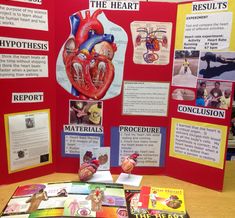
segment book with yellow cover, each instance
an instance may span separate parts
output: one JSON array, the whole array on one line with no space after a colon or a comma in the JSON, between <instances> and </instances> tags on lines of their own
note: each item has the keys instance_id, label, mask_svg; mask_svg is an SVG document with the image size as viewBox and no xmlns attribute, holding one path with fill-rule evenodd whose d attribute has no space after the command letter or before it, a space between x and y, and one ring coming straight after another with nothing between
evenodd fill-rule
<instances>
[{"instance_id":1,"label":"book with yellow cover","mask_svg":"<svg viewBox=\"0 0 235 218\"><path fill-rule=\"evenodd\" d=\"M136 190L130 189L132 190L126 189L125 188L125 193L127 206L128 216L130 218L190 218L189 214L187 213L178 213L162 211L148 209L140 208L139 205L140 190Z\"/></svg>"},{"instance_id":2,"label":"book with yellow cover","mask_svg":"<svg viewBox=\"0 0 235 218\"><path fill-rule=\"evenodd\" d=\"M162 211L178 213L186 213L185 202L183 189L164 188L156 187L144 186L141 188L140 195L140 207L142 208L155 210Z\"/></svg>"}]
</instances>

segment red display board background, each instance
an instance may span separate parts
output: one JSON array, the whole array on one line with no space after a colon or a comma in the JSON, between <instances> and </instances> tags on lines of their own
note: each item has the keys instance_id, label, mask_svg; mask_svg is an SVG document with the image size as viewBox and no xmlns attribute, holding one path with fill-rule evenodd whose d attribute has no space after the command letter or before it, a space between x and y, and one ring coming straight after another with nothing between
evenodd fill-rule
<instances>
[{"instance_id":1,"label":"red display board background","mask_svg":"<svg viewBox=\"0 0 235 218\"><path fill-rule=\"evenodd\" d=\"M0 130L1 134L0 141L0 155L1 159L0 170L0 183L11 183L44 175L55 172L56 158L57 149L55 140L56 136L56 108L55 103L56 93L55 89L56 85L55 74L55 65L54 44L55 40L54 29L54 16L55 18L54 9L55 9L53 1L43 1L43 5L37 5L37 8L41 9L48 10L48 27L49 31L42 31L36 30L5 27L0 27L0 31L1 37L7 37L38 40L44 40L49 42L49 51L39 51L15 49L6 49L0 48L1 54L47 55L48 57L48 77L44 78L1 79L0 80L1 93L0 124ZM12 113L32 111L43 109L50 109L51 121L52 154L53 163L47 165L26 170L10 174L8 172L6 142L5 136L4 117L3 115ZM19 93L22 92L44 92L44 101L39 103L12 103L12 93ZM1 0L0 3L3 4L20 7L35 8L35 4L30 4L19 2Z\"/></svg>"}]
</instances>

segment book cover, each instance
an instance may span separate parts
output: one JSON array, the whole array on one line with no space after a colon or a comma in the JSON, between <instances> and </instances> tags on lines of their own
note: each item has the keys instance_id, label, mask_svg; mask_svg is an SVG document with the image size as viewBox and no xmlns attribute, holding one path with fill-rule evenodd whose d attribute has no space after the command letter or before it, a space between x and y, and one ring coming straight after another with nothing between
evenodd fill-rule
<instances>
[{"instance_id":1,"label":"book cover","mask_svg":"<svg viewBox=\"0 0 235 218\"><path fill-rule=\"evenodd\" d=\"M184 214L186 213L185 204L184 193L183 189L164 188L156 187L144 186L141 188L140 195L140 203L139 207L142 208L146 208L152 210L165 211L163 212L174 213Z\"/></svg>"},{"instance_id":2,"label":"book cover","mask_svg":"<svg viewBox=\"0 0 235 218\"><path fill-rule=\"evenodd\" d=\"M18 187L4 209L0 214L0 217L15 218L62 217L91 217L114 218L127 217L127 213L124 188L121 184L102 183L70 182L69 182L65 182L61 183L31 184Z\"/></svg>"},{"instance_id":3,"label":"book cover","mask_svg":"<svg viewBox=\"0 0 235 218\"><path fill-rule=\"evenodd\" d=\"M186 213L182 214L171 212L173 213L161 211L149 209L145 209L140 207L141 203L139 200L140 200L140 190L125 190L126 202L127 206L128 216L130 218L189 218L189 215Z\"/></svg>"}]
</instances>

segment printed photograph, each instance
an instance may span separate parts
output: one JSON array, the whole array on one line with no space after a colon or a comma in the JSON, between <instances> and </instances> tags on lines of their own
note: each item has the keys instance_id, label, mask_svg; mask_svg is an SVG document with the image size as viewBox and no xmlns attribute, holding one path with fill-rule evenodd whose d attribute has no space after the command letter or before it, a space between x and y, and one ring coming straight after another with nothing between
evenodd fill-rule
<instances>
[{"instance_id":1,"label":"printed photograph","mask_svg":"<svg viewBox=\"0 0 235 218\"><path fill-rule=\"evenodd\" d=\"M234 145L235 143L235 90L234 88L232 107L231 119L230 126L229 137L228 135L229 142L227 143L231 144L230 143Z\"/></svg>"},{"instance_id":2,"label":"printed photograph","mask_svg":"<svg viewBox=\"0 0 235 218\"><path fill-rule=\"evenodd\" d=\"M226 109L230 108L232 99L231 100L232 94L231 96L232 90L232 83L230 82L213 81L207 80L198 80L196 95L196 106L210 107L215 108L222 109Z\"/></svg>"},{"instance_id":3,"label":"printed photograph","mask_svg":"<svg viewBox=\"0 0 235 218\"><path fill-rule=\"evenodd\" d=\"M27 117L26 119L25 117L25 122L26 128L33 128L35 125L34 117Z\"/></svg>"},{"instance_id":4,"label":"printed photograph","mask_svg":"<svg viewBox=\"0 0 235 218\"><path fill-rule=\"evenodd\" d=\"M172 92L172 99L175 100L179 100L190 101L195 100L195 94L193 90L185 89L178 88L176 89Z\"/></svg>"},{"instance_id":5,"label":"printed photograph","mask_svg":"<svg viewBox=\"0 0 235 218\"><path fill-rule=\"evenodd\" d=\"M196 50L195 51L183 50L178 50L176 51L175 52L175 56L173 69L172 84L174 86L190 87L194 88L196 87L197 79L198 64L199 60L199 56L200 52Z\"/></svg>"},{"instance_id":6,"label":"printed photograph","mask_svg":"<svg viewBox=\"0 0 235 218\"><path fill-rule=\"evenodd\" d=\"M229 136L229 140L234 140L234 144L235 142L235 107L233 107L232 110L231 120L230 127Z\"/></svg>"},{"instance_id":7,"label":"printed photograph","mask_svg":"<svg viewBox=\"0 0 235 218\"><path fill-rule=\"evenodd\" d=\"M102 116L103 106L101 101L78 101L70 100L70 109L69 120L69 124L80 124L85 125L83 124L92 125L101 125L102 123Z\"/></svg>"},{"instance_id":8,"label":"printed photograph","mask_svg":"<svg viewBox=\"0 0 235 218\"><path fill-rule=\"evenodd\" d=\"M217 80L224 80L235 81L235 52L201 52L200 62L199 67L199 78L203 78Z\"/></svg>"}]
</instances>

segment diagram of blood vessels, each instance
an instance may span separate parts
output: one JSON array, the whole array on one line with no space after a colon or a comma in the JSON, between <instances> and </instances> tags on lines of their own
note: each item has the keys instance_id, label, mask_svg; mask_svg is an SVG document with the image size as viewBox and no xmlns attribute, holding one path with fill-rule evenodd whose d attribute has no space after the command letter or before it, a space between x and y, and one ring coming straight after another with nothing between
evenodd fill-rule
<instances>
[{"instance_id":1,"label":"diagram of blood vessels","mask_svg":"<svg viewBox=\"0 0 235 218\"><path fill-rule=\"evenodd\" d=\"M150 28L150 29L143 27L145 28L138 28L137 31L139 33L136 38L135 43L135 45L136 47L141 45L141 43L145 43L146 49L147 50L143 55L143 57L146 63L152 63L160 58L157 52L161 50L160 43L163 47L167 47L168 41L168 40L165 34L167 30L163 29L159 29L153 30Z\"/></svg>"},{"instance_id":2,"label":"diagram of blood vessels","mask_svg":"<svg viewBox=\"0 0 235 218\"><path fill-rule=\"evenodd\" d=\"M97 10L91 16L90 11L85 11L85 19L80 12L73 14L70 18L71 28L71 32L69 37L65 43L63 51L63 61L66 69L66 73L72 85L72 94L79 96L80 99L99 99L103 98L110 86L114 78L115 70L112 61L114 55L117 49L113 35L104 33L104 29L102 23L98 19L98 15L102 13L102 10Z\"/></svg>"}]
</instances>

